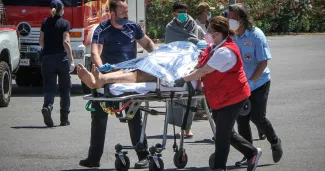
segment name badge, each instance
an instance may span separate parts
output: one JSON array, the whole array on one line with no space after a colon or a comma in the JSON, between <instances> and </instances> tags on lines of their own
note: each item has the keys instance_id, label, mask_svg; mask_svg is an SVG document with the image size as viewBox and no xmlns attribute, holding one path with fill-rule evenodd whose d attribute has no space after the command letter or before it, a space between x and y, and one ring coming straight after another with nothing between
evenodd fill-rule
<instances>
[{"instance_id":1,"label":"name badge","mask_svg":"<svg viewBox=\"0 0 325 171\"><path fill-rule=\"evenodd\" d=\"M254 44L251 42L244 42L244 46L252 46Z\"/></svg>"}]
</instances>

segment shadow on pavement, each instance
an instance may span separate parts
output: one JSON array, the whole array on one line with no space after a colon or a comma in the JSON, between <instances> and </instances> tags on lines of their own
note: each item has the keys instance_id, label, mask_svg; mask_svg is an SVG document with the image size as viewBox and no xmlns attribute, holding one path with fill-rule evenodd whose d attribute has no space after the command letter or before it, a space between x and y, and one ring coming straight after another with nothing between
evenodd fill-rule
<instances>
[{"instance_id":1,"label":"shadow on pavement","mask_svg":"<svg viewBox=\"0 0 325 171\"><path fill-rule=\"evenodd\" d=\"M155 135L151 136L148 136L145 138L150 139L163 139L163 135ZM174 139L174 135L167 135L167 139ZM191 139L194 137L184 137L184 139ZM180 139L181 138L177 135L176 134L176 139Z\"/></svg>"},{"instance_id":2,"label":"shadow on pavement","mask_svg":"<svg viewBox=\"0 0 325 171\"><path fill-rule=\"evenodd\" d=\"M203 139L205 140L200 140L192 142L183 142L189 145L195 145L210 144L214 144L214 141L211 139Z\"/></svg>"},{"instance_id":3,"label":"shadow on pavement","mask_svg":"<svg viewBox=\"0 0 325 171\"><path fill-rule=\"evenodd\" d=\"M180 170L184 171L210 171L212 170L208 167L190 167L186 168ZM228 170L241 170L247 167L228 166L227 169ZM259 167L265 167L274 165L276 164L266 164L262 165L257 166ZM177 171L180 169L175 169L177 168L173 169L164 169L164 171Z\"/></svg>"},{"instance_id":4,"label":"shadow on pavement","mask_svg":"<svg viewBox=\"0 0 325 171\"><path fill-rule=\"evenodd\" d=\"M60 170L63 171L115 171L115 169L72 169L70 170Z\"/></svg>"},{"instance_id":5,"label":"shadow on pavement","mask_svg":"<svg viewBox=\"0 0 325 171\"><path fill-rule=\"evenodd\" d=\"M16 127L12 127L10 128L17 129L51 129L51 127L43 126L14 126Z\"/></svg>"},{"instance_id":6,"label":"shadow on pavement","mask_svg":"<svg viewBox=\"0 0 325 171\"><path fill-rule=\"evenodd\" d=\"M13 84L12 87L12 97L43 97L43 87L20 87L15 84ZM82 89L81 85L79 84L73 84L71 90L71 97L76 96L82 96L84 95ZM57 96L59 95L58 90L58 88L57 89ZM57 86L58 87L58 84Z\"/></svg>"}]
</instances>

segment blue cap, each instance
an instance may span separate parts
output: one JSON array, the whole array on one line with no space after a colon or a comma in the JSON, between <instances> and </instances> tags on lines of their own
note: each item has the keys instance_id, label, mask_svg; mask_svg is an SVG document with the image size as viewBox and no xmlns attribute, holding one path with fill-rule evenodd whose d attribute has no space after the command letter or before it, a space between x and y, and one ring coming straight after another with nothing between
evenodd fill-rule
<instances>
[{"instance_id":1,"label":"blue cap","mask_svg":"<svg viewBox=\"0 0 325 171\"><path fill-rule=\"evenodd\" d=\"M50 7L53 8L54 8L58 11L62 10L63 6L64 6L62 2L60 1L62 0L52 0L50 4Z\"/></svg>"}]
</instances>

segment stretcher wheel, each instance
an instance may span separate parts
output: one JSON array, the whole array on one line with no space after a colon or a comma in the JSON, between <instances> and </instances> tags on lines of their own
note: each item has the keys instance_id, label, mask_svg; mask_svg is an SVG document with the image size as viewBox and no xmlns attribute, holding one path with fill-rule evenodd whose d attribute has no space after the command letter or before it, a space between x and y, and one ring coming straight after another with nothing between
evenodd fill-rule
<instances>
[{"instance_id":1,"label":"stretcher wheel","mask_svg":"<svg viewBox=\"0 0 325 171\"><path fill-rule=\"evenodd\" d=\"M164 169L164 163L161 158L158 158L158 161L160 166L159 170L155 162L154 163L154 159L151 159L149 163L149 171L163 171Z\"/></svg>"},{"instance_id":2,"label":"stretcher wheel","mask_svg":"<svg viewBox=\"0 0 325 171\"><path fill-rule=\"evenodd\" d=\"M188 157L186 153L184 152L182 151L184 150L181 150L177 151L174 155L174 159L173 157L174 164L178 169L182 169L186 167L184 166L186 166L188 161Z\"/></svg>"},{"instance_id":3,"label":"stretcher wheel","mask_svg":"<svg viewBox=\"0 0 325 171\"><path fill-rule=\"evenodd\" d=\"M126 163L126 164L125 166L119 157L116 157L115 164L115 169L118 171L128 171L130 167L130 160L128 156L124 155L124 159Z\"/></svg>"},{"instance_id":4,"label":"stretcher wheel","mask_svg":"<svg viewBox=\"0 0 325 171\"><path fill-rule=\"evenodd\" d=\"M214 169L215 155L215 153L211 154L211 155L209 159L209 165L210 169Z\"/></svg>"}]
</instances>

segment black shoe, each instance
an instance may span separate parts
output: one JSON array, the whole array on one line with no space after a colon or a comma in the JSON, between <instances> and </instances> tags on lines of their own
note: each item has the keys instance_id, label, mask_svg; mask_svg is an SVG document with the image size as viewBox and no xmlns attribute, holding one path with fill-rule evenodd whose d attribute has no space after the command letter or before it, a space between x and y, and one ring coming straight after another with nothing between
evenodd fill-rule
<instances>
[{"instance_id":1,"label":"black shoe","mask_svg":"<svg viewBox=\"0 0 325 171\"><path fill-rule=\"evenodd\" d=\"M262 150L259 148L256 149L258 150L256 155L255 155L250 159L247 161L247 171L255 171L258 165L258 162L262 154Z\"/></svg>"},{"instance_id":2,"label":"black shoe","mask_svg":"<svg viewBox=\"0 0 325 171\"><path fill-rule=\"evenodd\" d=\"M119 122L123 123L127 123L127 118L123 117L122 117L118 119L121 121Z\"/></svg>"},{"instance_id":3,"label":"black shoe","mask_svg":"<svg viewBox=\"0 0 325 171\"><path fill-rule=\"evenodd\" d=\"M53 121L51 117L51 115L52 107L50 106L48 107L43 107L41 111L43 116L45 125L49 127L53 127L54 125Z\"/></svg>"},{"instance_id":4,"label":"black shoe","mask_svg":"<svg viewBox=\"0 0 325 171\"><path fill-rule=\"evenodd\" d=\"M60 126L66 126L70 125L70 121L68 120L66 121L64 121L60 123Z\"/></svg>"},{"instance_id":5,"label":"black shoe","mask_svg":"<svg viewBox=\"0 0 325 171\"><path fill-rule=\"evenodd\" d=\"M60 109L60 123L61 121L60 126L65 126L70 125L70 121L68 120L68 116L70 112L71 111L68 111Z\"/></svg>"},{"instance_id":6,"label":"black shoe","mask_svg":"<svg viewBox=\"0 0 325 171\"><path fill-rule=\"evenodd\" d=\"M276 144L271 145L273 159L275 163L279 162L281 160L283 153L281 142L281 140L279 137L278 140Z\"/></svg>"},{"instance_id":7,"label":"black shoe","mask_svg":"<svg viewBox=\"0 0 325 171\"><path fill-rule=\"evenodd\" d=\"M266 139L266 135L263 133L258 131L260 141L261 140L265 140Z\"/></svg>"},{"instance_id":8,"label":"black shoe","mask_svg":"<svg viewBox=\"0 0 325 171\"><path fill-rule=\"evenodd\" d=\"M149 167L149 160L146 158L140 160L136 163L135 164L134 169L144 169Z\"/></svg>"},{"instance_id":9,"label":"black shoe","mask_svg":"<svg viewBox=\"0 0 325 171\"><path fill-rule=\"evenodd\" d=\"M88 159L80 160L79 165L85 167L91 168L96 167L100 167L100 162L98 161L92 161L87 158Z\"/></svg>"},{"instance_id":10,"label":"black shoe","mask_svg":"<svg viewBox=\"0 0 325 171\"><path fill-rule=\"evenodd\" d=\"M235 166L240 167L240 166L247 165L247 159L248 158L244 157L243 158L241 161L237 161L235 164Z\"/></svg>"}]
</instances>

